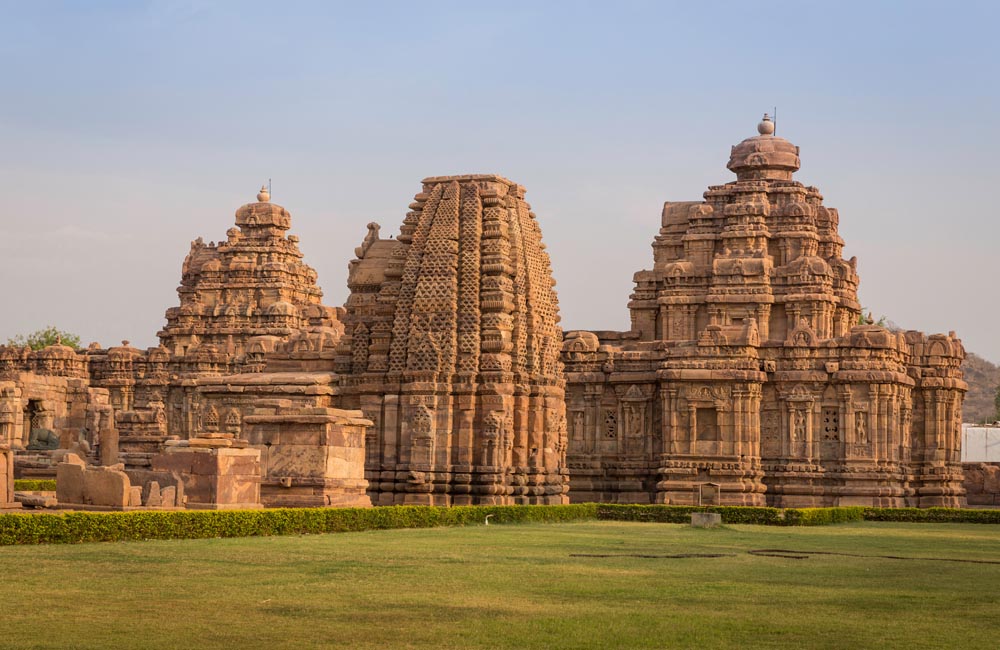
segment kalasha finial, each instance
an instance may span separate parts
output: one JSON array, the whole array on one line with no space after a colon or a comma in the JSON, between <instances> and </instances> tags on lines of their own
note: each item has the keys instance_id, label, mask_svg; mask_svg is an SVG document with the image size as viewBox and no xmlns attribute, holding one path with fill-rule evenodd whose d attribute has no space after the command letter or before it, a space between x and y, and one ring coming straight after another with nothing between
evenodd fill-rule
<instances>
[{"instance_id":1,"label":"kalasha finial","mask_svg":"<svg viewBox=\"0 0 1000 650\"><path fill-rule=\"evenodd\" d=\"M760 135L773 135L775 130L775 126L769 114L765 113L761 122L757 125L757 129Z\"/></svg>"},{"instance_id":2,"label":"kalasha finial","mask_svg":"<svg viewBox=\"0 0 1000 650\"><path fill-rule=\"evenodd\" d=\"M258 193L256 198L260 202L269 202L270 194L267 185L262 185L261 189Z\"/></svg>"}]
</instances>

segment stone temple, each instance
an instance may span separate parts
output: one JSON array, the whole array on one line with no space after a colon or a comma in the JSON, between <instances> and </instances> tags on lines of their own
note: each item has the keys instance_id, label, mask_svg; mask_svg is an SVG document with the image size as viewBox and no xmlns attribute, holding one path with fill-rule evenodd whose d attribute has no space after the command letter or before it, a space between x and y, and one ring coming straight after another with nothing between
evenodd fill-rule
<instances>
[{"instance_id":1,"label":"stone temple","mask_svg":"<svg viewBox=\"0 0 1000 650\"><path fill-rule=\"evenodd\" d=\"M350 265L345 322L347 333L339 347L337 363L343 405L361 410L375 423L367 442L369 492L382 504L562 503L567 501L564 381L559 357L562 339L550 263L535 216L524 199L524 188L498 175L425 178L396 239L379 239L374 225Z\"/></svg>"},{"instance_id":2,"label":"stone temple","mask_svg":"<svg viewBox=\"0 0 1000 650\"><path fill-rule=\"evenodd\" d=\"M734 146L727 166L737 180L708 188L702 201L664 203L659 232L653 242L653 269L637 272L629 306L632 326L629 332L569 331L562 351L566 368L571 492L574 501L795 506L852 505L897 506L958 506L963 500L959 439L964 384L960 369L965 352L955 334L927 336L918 332L893 332L861 320L856 259L843 260L837 210L823 205L819 190L792 179L800 165L799 148L774 134L774 123L765 115L756 135Z\"/></svg>"},{"instance_id":3,"label":"stone temple","mask_svg":"<svg viewBox=\"0 0 1000 650\"><path fill-rule=\"evenodd\" d=\"M395 237L383 238L373 222L349 266L345 307L324 306L315 271L303 262L287 210L271 202L267 189L236 212L235 224L218 243L196 239L182 266L179 305L168 309L159 347L141 350L128 345L77 351L61 344L38 351L0 347L0 507L12 505L10 476L60 476L59 506L96 508L534 504L594 501L679 504L949 506L964 505L959 447L964 349L956 336L889 331L862 318L855 259L843 260L837 210L823 206L819 190L792 179L799 166L799 148L775 135L767 115L754 136L733 147L728 166L737 180L707 189L703 201L664 204L651 270L636 273L628 332L561 330L549 256L522 186L494 174L426 178Z\"/></svg>"}]
</instances>

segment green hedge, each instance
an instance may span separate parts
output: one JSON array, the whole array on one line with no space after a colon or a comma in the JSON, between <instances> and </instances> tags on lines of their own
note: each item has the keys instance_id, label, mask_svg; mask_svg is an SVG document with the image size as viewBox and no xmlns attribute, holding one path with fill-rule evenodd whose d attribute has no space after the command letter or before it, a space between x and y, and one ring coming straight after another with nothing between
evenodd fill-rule
<instances>
[{"instance_id":1,"label":"green hedge","mask_svg":"<svg viewBox=\"0 0 1000 650\"><path fill-rule=\"evenodd\" d=\"M56 491L56 481L53 479L14 479L14 491Z\"/></svg>"},{"instance_id":2,"label":"green hedge","mask_svg":"<svg viewBox=\"0 0 1000 650\"><path fill-rule=\"evenodd\" d=\"M785 510L784 525L793 526L807 526L826 525L857 521L863 521L865 507L829 507L827 508L790 508Z\"/></svg>"},{"instance_id":3,"label":"green hedge","mask_svg":"<svg viewBox=\"0 0 1000 650\"><path fill-rule=\"evenodd\" d=\"M493 515L490 523L557 522L575 521L596 518L596 506L592 504L558 506L484 506L440 507L400 506L369 508L294 508L234 511L140 511L103 513L71 512L55 514L0 514L0 545L138 540L151 539L184 539L325 533L400 528L418 528L483 524L487 515Z\"/></svg>"},{"instance_id":4,"label":"green hedge","mask_svg":"<svg viewBox=\"0 0 1000 650\"><path fill-rule=\"evenodd\" d=\"M723 523L739 524L782 525L783 511L779 508L739 506L707 506L642 505L624 504L599 504L597 508L597 519L623 521L641 521L667 523L690 523L690 515L695 512L712 512L721 514Z\"/></svg>"},{"instance_id":5,"label":"green hedge","mask_svg":"<svg viewBox=\"0 0 1000 650\"><path fill-rule=\"evenodd\" d=\"M693 512L718 512L724 523L787 526L813 526L855 521L974 523L1000 524L1000 510L838 507L834 508L780 508L728 506L709 507L650 505L580 504L555 506L467 506L451 507L395 506L368 508L295 508L230 511L140 511L103 513L75 512L30 514L26 513L0 514L0 545L140 540L149 539L184 539L309 534L403 528L480 525L491 515L490 523L564 522L594 519L687 524Z\"/></svg>"},{"instance_id":6,"label":"green hedge","mask_svg":"<svg viewBox=\"0 0 1000 650\"><path fill-rule=\"evenodd\" d=\"M871 521L928 523L969 523L1000 524L1000 510L945 508L864 508L864 520Z\"/></svg>"},{"instance_id":7,"label":"green hedge","mask_svg":"<svg viewBox=\"0 0 1000 650\"><path fill-rule=\"evenodd\" d=\"M688 523L692 512L715 512L721 514L723 523L792 526L804 526L825 525L857 521L874 521L928 523L971 523L1000 524L1000 510L945 508L875 508L859 506L815 508L779 508L736 506L707 506L633 505L601 504L596 506L598 520L637 521L668 523Z\"/></svg>"},{"instance_id":8,"label":"green hedge","mask_svg":"<svg viewBox=\"0 0 1000 650\"><path fill-rule=\"evenodd\" d=\"M667 523L689 523L691 512L712 512L721 514L723 523L732 524L747 524L789 526L804 526L823 525L862 520L865 508L860 507L816 508L790 508L784 509L768 507L733 506L701 506L641 505L618 505L605 504L597 506L598 518L605 520L632 521L643 521Z\"/></svg>"}]
</instances>

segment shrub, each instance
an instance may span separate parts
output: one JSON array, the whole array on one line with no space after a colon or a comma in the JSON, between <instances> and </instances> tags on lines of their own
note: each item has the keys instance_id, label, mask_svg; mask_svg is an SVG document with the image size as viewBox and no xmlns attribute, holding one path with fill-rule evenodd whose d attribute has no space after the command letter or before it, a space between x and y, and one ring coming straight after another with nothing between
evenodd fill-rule
<instances>
[{"instance_id":1,"label":"shrub","mask_svg":"<svg viewBox=\"0 0 1000 650\"><path fill-rule=\"evenodd\" d=\"M78 512L34 514L16 513L0 515L0 545L138 540L149 539L184 539L326 533L398 528L418 528L482 524L488 515L493 515L490 523L563 522L596 518L596 506L592 504L558 506L477 506L455 507L394 506L370 508L296 508L225 511L140 511L104 513Z\"/></svg>"},{"instance_id":2,"label":"shrub","mask_svg":"<svg viewBox=\"0 0 1000 650\"><path fill-rule=\"evenodd\" d=\"M828 508L793 508L784 510L784 525L793 526L809 526L826 525L856 521L863 521L865 507L830 507Z\"/></svg>"},{"instance_id":3,"label":"shrub","mask_svg":"<svg viewBox=\"0 0 1000 650\"><path fill-rule=\"evenodd\" d=\"M14 479L14 491L56 491L56 481L53 479Z\"/></svg>"},{"instance_id":4,"label":"shrub","mask_svg":"<svg viewBox=\"0 0 1000 650\"><path fill-rule=\"evenodd\" d=\"M79 512L29 514L25 513L0 514L0 545L140 540L149 539L185 539L310 534L405 528L480 525L491 515L490 524L571 522L592 519L687 524L693 511L721 513L723 523L789 526L813 526L855 521L923 522L1000 524L1000 510L838 507L834 508L794 508L784 509L763 507L588 504L547 506L458 506L454 507L392 506L369 508L295 508L225 511L138 511L105 513Z\"/></svg>"},{"instance_id":5,"label":"shrub","mask_svg":"<svg viewBox=\"0 0 1000 650\"><path fill-rule=\"evenodd\" d=\"M624 521L644 521L666 523L689 523L691 512L712 512L721 514L723 523L739 524L782 525L783 521L783 510L776 508L740 506L701 506L600 504L596 506L598 519Z\"/></svg>"},{"instance_id":6,"label":"shrub","mask_svg":"<svg viewBox=\"0 0 1000 650\"><path fill-rule=\"evenodd\" d=\"M864 508L864 520L871 521L904 522L921 523L967 523L1000 524L1000 510L963 509L955 508Z\"/></svg>"}]
</instances>

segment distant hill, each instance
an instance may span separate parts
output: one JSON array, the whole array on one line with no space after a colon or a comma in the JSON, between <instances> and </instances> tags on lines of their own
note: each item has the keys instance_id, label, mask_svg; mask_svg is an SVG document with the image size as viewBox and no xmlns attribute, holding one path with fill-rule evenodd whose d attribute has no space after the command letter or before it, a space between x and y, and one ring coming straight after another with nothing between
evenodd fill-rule
<instances>
[{"instance_id":1,"label":"distant hill","mask_svg":"<svg viewBox=\"0 0 1000 650\"><path fill-rule=\"evenodd\" d=\"M978 423L988 421L993 421L996 417L995 399L997 388L1000 383L1000 367L969 351L962 366L965 380L970 386L964 400L963 413L963 422Z\"/></svg>"}]
</instances>

